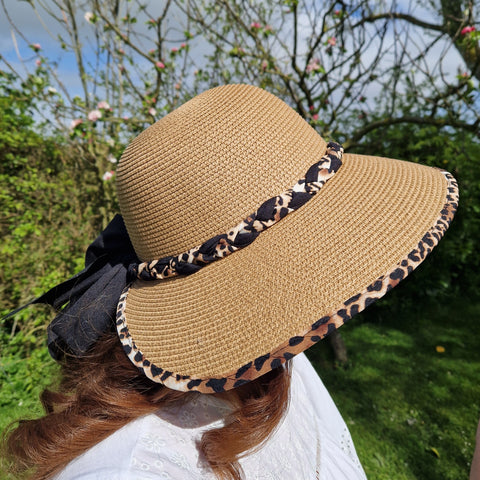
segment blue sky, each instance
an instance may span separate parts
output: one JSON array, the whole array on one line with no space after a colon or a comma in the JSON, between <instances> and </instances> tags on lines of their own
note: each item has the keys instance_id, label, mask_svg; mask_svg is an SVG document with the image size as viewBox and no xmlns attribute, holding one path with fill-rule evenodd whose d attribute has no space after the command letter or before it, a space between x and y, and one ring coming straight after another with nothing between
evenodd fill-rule
<instances>
[{"instance_id":1,"label":"blue sky","mask_svg":"<svg viewBox=\"0 0 480 480\"><path fill-rule=\"evenodd\" d=\"M28 45L36 43L42 46L41 54L58 63L58 75L67 87L72 96L82 91L75 56L72 52L60 49L59 35L68 41L65 29L62 24L51 18L40 5L36 12L25 0L3 0L14 26L12 27L6 15L0 9L0 53L20 74L24 74L35 69L35 61L38 57ZM88 11L87 7L80 7L76 13L76 20L80 33L80 37L83 47L84 58L88 61L93 62L95 58L95 46L92 40L94 29L85 19L84 15ZM145 23L149 18L159 17L164 1L148 0L148 15L139 16L135 29L147 37L149 32ZM169 35L174 44L184 40L183 31L177 19L180 15L178 11L171 9L171 14L168 20L170 24L176 26ZM56 15L61 18L61 11L53 5L52 0L44 0L42 3L52 8ZM144 44L145 52L154 46L146 40Z\"/></svg>"},{"instance_id":2,"label":"blue sky","mask_svg":"<svg viewBox=\"0 0 480 480\"><path fill-rule=\"evenodd\" d=\"M42 53L58 63L58 74L72 96L82 91L74 54L61 50L57 36L66 34L59 23L53 20L40 8L37 16L27 1L21 0L4 0L8 12L18 31L12 28L3 12L0 16L0 54L21 73L25 73L27 69L31 71L35 68L35 61L37 57L28 45L32 43L39 43L42 47ZM81 37L87 60L95 57L91 40L93 28L83 17L88 8L79 8L76 17L77 23L80 27ZM446 55L443 62L443 68L450 77L456 76L458 68L462 68L463 62L454 48L449 47L446 51ZM448 42L439 42L429 54L426 59L429 69L433 71L438 70L437 60L448 46ZM179 23L180 12L173 10L168 21L173 28L170 38L181 41L183 28ZM440 19L435 17L432 11L417 5L414 10L415 14L424 20L439 23ZM147 0L149 12L153 18L159 15L164 2L156 0ZM137 21L136 28L148 36L148 32L145 22L150 16L145 16ZM200 58L206 50L205 46L200 43L195 48L194 60ZM392 30L388 32L387 39L392 45L402 40ZM413 2L403 0L397 3L399 10L407 12ZM375 42L365 56L365 62L374 57L376 47ZM421 51L423 38L418 37L418 46L411 49ZM371 92L373 96L377 88L372 83ZM44 0L45 5L52 5L52 0ZM55 7L55 12L61 19L61 12ZM152 48L146 40L144 49ZM21 36L26 36L26 42ZM91 48L92 55L88 54Z\"/></svg>"},{"instance_id":3,"label":"blue sky","mask_svg":"<svg viewBox=\"0 0 480 480\"><path fill-rule=\"evenodd\" d=\"M44 52L51 58L58 60L65 78L69 79L69 84L73 86L78 84L78 77L74 74L70 79L69 74L75 66L75 60L73 55L60 50L57 35L63 33L58 24L49 17L41 7L38 8L38 17L34 12L28 2L24 0L4 0L8 12L20 32L15 33L2 11L0 15L0 53L10 62L21 67L21 62L18 55L28 65L32 65L36 57L28 47L27 43L21 38L21 34L25 35L31 43L40 43ZM77 16L77 22L84 36L83 40L84 44L88 49L88 37L93 30L83 17L86 9L79 9ZM436 23L439 19L434 18L430 10L417 5L414 10L415 14L424 20ZM164 2L160 1L147 0L148 10L154 17L159 15ZM407 11L411 5L410 1L403 0L397 3L399 11ZM136 27L148 34L146 27L144 23L149 17L139 18ZM173 11L170 22L175 23L178 12ZM51 0L44 1L47 6L52 4ZM15 49L15 42L14 36L19 50ZM458 57L456 57L454 62L458 64ZM56 11L57 15L61 16L60 12Z\"/></svg>"}]
</instances>

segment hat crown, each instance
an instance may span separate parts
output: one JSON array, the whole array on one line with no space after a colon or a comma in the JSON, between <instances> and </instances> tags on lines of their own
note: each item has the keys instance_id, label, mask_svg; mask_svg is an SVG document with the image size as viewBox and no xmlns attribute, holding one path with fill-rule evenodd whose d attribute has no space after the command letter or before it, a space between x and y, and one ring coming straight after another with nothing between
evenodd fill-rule
<instances>
[{"instance_id":1,"label":"hat crown","mask_svg":"<svg viewBox=\"0 0 480 480\"><path fill-rule=\"evenodd\" d=\"M226 85L209 90L187 102L155 123L135 138L122 155L117 171L117 190L120 207L131 240L139 259L146 261L184 252L218 234L225 233L258 208L262 202L285 191L302 178L309 167L320 159L325 152L326 144L310 125L283 101L259 88L246 85Z\"/></svg>"}]
</instances>

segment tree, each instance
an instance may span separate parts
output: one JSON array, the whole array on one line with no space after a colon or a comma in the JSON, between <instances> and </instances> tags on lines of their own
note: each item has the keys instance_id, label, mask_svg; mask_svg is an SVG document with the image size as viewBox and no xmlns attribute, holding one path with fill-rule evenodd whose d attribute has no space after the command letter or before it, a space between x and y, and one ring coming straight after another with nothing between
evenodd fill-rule
<instances>
[{"instance_id":1,"label":"tree","mask_svg":"<svg viewBox=\"0 0 480 480\"><path fill-rule=\"evenodd\" d=\"M36 76L42 80L44 98L59 125L67 126L71 119L85 119L95 109L101 114L96 130L104 136L127 138L199 91L225 82L247 82L263 86L286 100L324 136L340 139L350 148L358 144L366 134L386 125L405 123L459 129L479 134L478 83L480 72L479 32L474 29L479 4L464 0L432 0L425 6L419 1L409 3L408 10L395 0L318 1L170 0L157 4L141 0L126 1L76 0L37 0L29 3L39 17L55 22L58 28L51 32L63 50L74 54L82 87L81 94L73 96L59 75L54 63L11 19L14 30L37 54ZM47 92L46 72L60 93ZM84 122L76 125L73 131L85 135ZM106 102L108 109L95 108L100 102Z\"/></svg>"},{"instance_id":2,"label":"tree","mask_svg":"<svg viewBox=\"0 0 480 480\"><path fill-rule=\"evenodd\" d=\"M296 0L281 2L204 1L190 0L184 3L183 12L215 48L206 70L220 73L219 83L234 80L260 84L289 101L302 116L311 120L323 136L341 138L347 148L357 145L366 134L387 125L404 123L454 128L479 133L477 74L480 59L477 33L474 26L475 7L472 3L443 0L439 5L432 1L427 9L414 2L410 11L402 12L396 1L324 2L300 2ZM419 15L427 15L438 22L422 20ZM450 64L455 51L460 54L455 57L456 69Z\"/></svg>"}]
</instances>

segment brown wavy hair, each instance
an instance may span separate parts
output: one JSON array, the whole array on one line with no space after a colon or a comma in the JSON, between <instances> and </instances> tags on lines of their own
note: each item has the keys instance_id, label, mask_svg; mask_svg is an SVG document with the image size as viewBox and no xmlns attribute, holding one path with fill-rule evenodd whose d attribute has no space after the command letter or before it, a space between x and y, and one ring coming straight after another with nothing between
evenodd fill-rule
<instances>
[{"instance_id":1,"label":"brown wavy hair","mask_svg":"<svg viewBox=\"0 0 480 480\"><path fill-rule=\"evenodd\" d=\"M89 354L81 358L67 358L62 365L63 376L60 385L55 391L47 389L41 394L41 400L46 413L44 417L33 420L21 420L16 427L5 433L3 448L5 457L11 461L11 471L16 475L38 480L48 479L60 471L73 459L123 426L140 416L157 411L163 407L188 401L190 392L178 392L151 381L134 366L125 355L116 335L112 333L106 335L96 343ZM199 447L217 477L223 480L240 480L243 473L238 459L258 449L278 426L287 408L290 376L288 367L279 367L271 372L237 389L217 395L229 402L233 408L223 427L204 432Z\"/></svg>"}]
</instances>

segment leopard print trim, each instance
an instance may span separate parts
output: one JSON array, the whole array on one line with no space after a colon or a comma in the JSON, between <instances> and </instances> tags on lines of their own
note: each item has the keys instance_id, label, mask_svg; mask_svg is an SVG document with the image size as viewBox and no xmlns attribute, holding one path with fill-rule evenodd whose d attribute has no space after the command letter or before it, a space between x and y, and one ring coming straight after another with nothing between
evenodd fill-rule
<instances>
[{"instance_id":1,"label":"leopard print trim","mask_svg":"<svg viewBox=\"0 0 480 480\"><path fill-rule=\"evenodd\" d=\"M159 280L178 275L188 275L194 273L204 266L217 260L225 257L237 250L245 247L252 243L260 233L283 218L289 213L299 208L312 198L338 170L342 164L343 149L341 145L329 141L325 154L320 161L311 166L304 177L291 188L285 192L264 202L257 211L250 215L226 234L218 235L180 255L165 257L159 260L154 260L138 264L130 264L128 271L128 277L130 281L136 278L144 280Z\"/></svg>"},{"instance_id":2,"label":"leopard print trim","mask_svg":"<svg viewBox=\"0 0 480 480\"><path fill-rule=\"evenodd\" d=\"M305 331L291 338L273 351L260 356L233 372L221 378L193 378L176 374L156 366L149 361L136 346L128 330L125 315L126 302L129 286L124 290L120 298L117 311L117 330L124 349L130 360L149 378L170 388L181 391L198 391L204 393L217 393L232 389L257 378L271 370L278 367L297 354L305 350L322 339L345 323L352 317L383 296L416 268L426 257L438 243L451 223L458 206L458 186L453 176L446 171L442 171L448 183L446 202L435 225L424 235L414 250L384 275L378 278L361 292L351 297L338 308L315 322Z\"/></svg>"}]
</instances>

